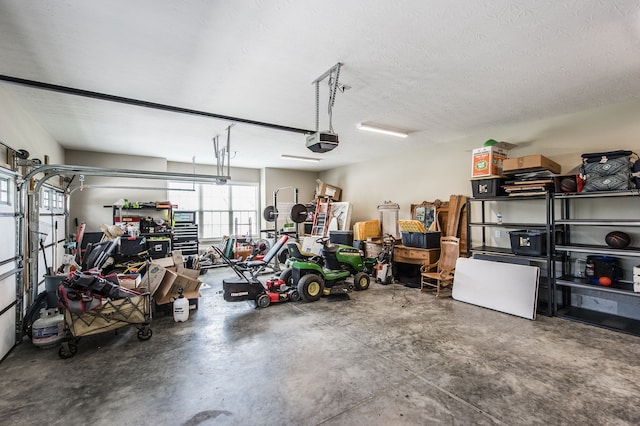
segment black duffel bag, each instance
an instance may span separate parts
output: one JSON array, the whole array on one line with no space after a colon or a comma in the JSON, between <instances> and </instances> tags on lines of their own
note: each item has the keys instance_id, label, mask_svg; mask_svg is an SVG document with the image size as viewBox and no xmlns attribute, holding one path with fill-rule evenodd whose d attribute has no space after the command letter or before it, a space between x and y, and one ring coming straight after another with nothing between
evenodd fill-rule
<instances>
[{"instance_id":1,"label":"black duffel bag","mask_svg":"<svg viewBox=\"0 0 640 426\"><path fill-rule=\"evenodd\" d=\"M636 182L634 182L634 161L632 161L632 156L638 157L632 151L626 150L617 150L608 152L586 153L581 155L582 159L581 173L584 183L583 192L627 190L636 187Z\"/></svg>"}]
</instances>

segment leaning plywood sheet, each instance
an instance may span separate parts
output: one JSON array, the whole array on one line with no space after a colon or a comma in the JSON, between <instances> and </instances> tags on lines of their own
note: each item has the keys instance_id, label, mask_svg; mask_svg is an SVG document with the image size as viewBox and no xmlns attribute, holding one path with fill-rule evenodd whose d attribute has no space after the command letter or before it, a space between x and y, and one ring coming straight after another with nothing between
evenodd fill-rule
<instances>
[{"instance_id":1,"label":"leaning plywood sheet","mask_svg":"<svg viewBox=\"0 0 640 426\"><path fill-rule=\"evenodd\" d=\"M457 300L511 314L529 319L535 319L536 311L539 275L539 267L495 262L466 258L459 258L456 265L452 297Z\"/></svg>"}]
</instances>

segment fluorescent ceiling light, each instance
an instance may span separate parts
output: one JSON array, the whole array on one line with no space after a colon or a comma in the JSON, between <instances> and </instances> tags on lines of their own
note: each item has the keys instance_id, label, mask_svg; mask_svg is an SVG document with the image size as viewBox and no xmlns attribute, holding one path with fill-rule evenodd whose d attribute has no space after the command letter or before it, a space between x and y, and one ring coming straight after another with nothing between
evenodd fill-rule
<instances>
[{"instance_id":1,"label":"fluorescent ceiling light","mask_svg":"<svg viewBox=\"0 0 640 426\"><path fill-rule=\"evenodd\" d=\"M290 155L283 154L282 156L281 154L281 159L297 160L301 161L314 162L319 162L320 160L321 159L315 158L298 156Z\"/></svg>"},{"instance_id":2,"label":"fluorescent ceiling light","mask_svg":"<svg viewBox=\"0 0 640 426\"><path fill-rule=\"evenodd\" d=\"M372 123L362 122L357 125L357 129L380 133L404 138L408 136L409 132L405 130L398 129L380 125Z\"/></svg>"}]
</instances>

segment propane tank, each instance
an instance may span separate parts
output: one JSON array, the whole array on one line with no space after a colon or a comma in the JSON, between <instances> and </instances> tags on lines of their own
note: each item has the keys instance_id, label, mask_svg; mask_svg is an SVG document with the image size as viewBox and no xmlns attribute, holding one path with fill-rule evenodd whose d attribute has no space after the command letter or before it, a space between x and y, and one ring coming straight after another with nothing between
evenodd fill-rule
<instances>
[{"instance_id":1,"label":"propane tank","mask_svg":"<svg viewBox=\"0 0 640 426\"><path fill-rule=\"evenodd\" d=\"M64 336L64 317L55 308L49 309L44 308L40 310L40 318L32 323L32 343L37 346L43 348L48 348L56 346L61 341Z\"/></svg>"},{"instance_id":2,"label":"propane tank","mask_svg":"<svg viewBox=\"0 0 640 426\"><path fill-rule=\"evenodd\" d=\"M183 322L188 320L189 314L189 303L188 299L184 297L183 292L183 288L179 288L178 291L179 295L177 299L173 303L173 316L175 322Z\"/></svg>"}]
</instances>

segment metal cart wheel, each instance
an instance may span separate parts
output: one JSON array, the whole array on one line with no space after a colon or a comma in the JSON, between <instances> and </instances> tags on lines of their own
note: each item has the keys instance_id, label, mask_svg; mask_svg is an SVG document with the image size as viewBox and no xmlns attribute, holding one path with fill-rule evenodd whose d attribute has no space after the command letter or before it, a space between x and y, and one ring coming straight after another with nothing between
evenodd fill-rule
<instances>
[{"instance_id":1,"label":"metal cart wheel","mask_svg":"<svg viewBox=\"0 0 640 426\"><path fill-rule=\"evenodd\" d=\"M151 329L147 327L138 330L137 336L140 341L145 341L149 340L152 336L152 334L153 334Z\"/></svg>"},{"instance_id":2,"label":"metal cart wheel","mask_svg":"<svg viewBox=\"0 0 640 426\"><path fill-rule=\"evenodd\" d=\"M61 359L67 359L71 358L77 354L78 348L77 344L72 342L63 342L61 347L59 349L58 354Z\"/></svg>"}]
</instances>

